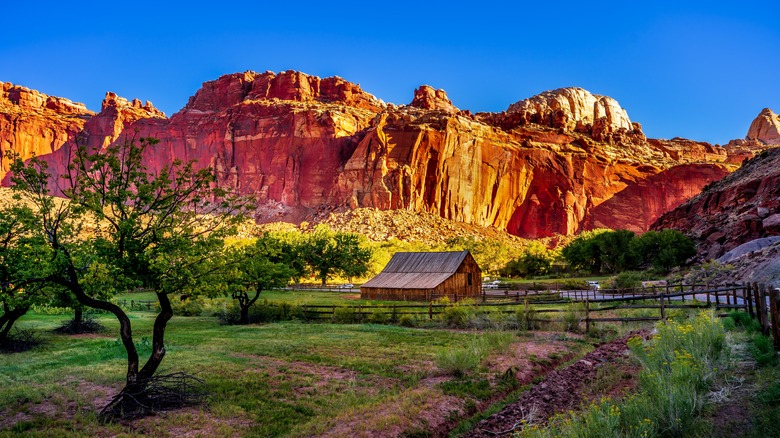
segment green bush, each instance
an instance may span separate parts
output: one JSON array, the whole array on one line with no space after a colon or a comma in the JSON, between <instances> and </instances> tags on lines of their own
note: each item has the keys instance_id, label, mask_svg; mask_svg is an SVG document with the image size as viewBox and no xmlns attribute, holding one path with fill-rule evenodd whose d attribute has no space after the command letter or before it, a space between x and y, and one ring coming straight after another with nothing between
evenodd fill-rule
<instances>
[{"instance_id":1,"label":"green bush","mask_svg":"<svg viewBox=\"0 0 780 438\"><path fill-rule=\"evenodd\" d=\"M749 350L751 354L756 361L758 365L763 367L770 366L776 366L778 363L777 353L774 348L773 340L770 338L760 333L755 333L751 339Z\"/></svg>"},{"instance_id":2,"label":"green bush","mask_svg":"<svg viewBox=\"0 0 780 438\"><path fill-rule=\"evenodd\" d=\"M588 285L586 281L580 280L576 280L568 279L563 281L560 286L562 290L584 290L588 289Z\"/></svg>"},{"instance_id":3,"label":"green bush","mask_svg":"<svg viewBox=\"0 0 780 438\"><path fill-rule=\"evenodd\" d=\"M642 272L631 271L627 271L621 273L610 279L610 284L611 288L618 289L625 289L641 287L643 276Z\"/></svg>"},{"instance_id":4,"label":"green bush","mask_svg":"<svg viewBox=\"0 0 780 438\"><path fill-rule=\"evenodd\" d=\"M481 364L481 352L470 348L463 349L449 349L437 353L434 360L436 365L447 374L459 378L464 376L469 372L476 369Z\"/></svg>"},{"instance_id":5,"label":"green bush","mask_svg":"<svg viewBox=\"0 0 780 438\"><path fill-rule=\"evenodd\" d=\"M175 315L182 316L199 316L203 315L206 304L204 297L195 297L183 300L177 299L171 299L171 306Z\"/></svg>"},{"instance_id":6,"label":"green bush","mask_svg":"<svg viewBox=\"0 0 780 438\"><path fill-rule=\"evenodd\" d=\"M729 314L729 318L733 319L734 322L737 327L741 327L750 333L757 332L761 330L760 323L749 314L745 312L739 311L730 311Z\"/></svg>"},{"instance_id":7,"label":"green bush","mask_svg":"<svg viewBox=\"0 0 780 438\"><path fill-rule=\"evenodd\" d=\"M387 313L387 309L377 309L370 313L367 317L367 321L371 323L378 324L386 324L390 321L391 315Z\"/></svg>"},{"instance_id":8,"label":"green bush","mask_svg":"<svg viewBox=\"0 0 780 438\"><path fill-rule=\"evenodd\" d=\"M417 323L416 319L413 315L407 314L401 314L401 315L398 322L400 326L407 327L416 327Z\"/></svg>"},{"instance_id":9,"label":"green bush","mask_svg":"<svg viewBox=\"0 0 780 438\"><path fill-rule=\"evenodd\" d=\"M445 326L452 328L465 328L469 326L471 319L471 314L470 309L466 306L456 303L456 304L446 307L440 316Z\"/></svg>"},{"instance_id":10,"label":"green bush","mask_svg":"<svg viewBox=\"0 0 780 438\"><path fill-rule=\"evenodd\" d=\"M358 322L358 315L351 308L344 306L340 306L335 308L332 317L332 322L339 324L349 324Z\"/></svg>"},{"instance_id":11,"label":"green bush","mask_svg":"<svg viewBox=\"0 0 780 438\"><path fill-rule=\"evenodd\" d=\"M580 324L584 317L584 305L577 303L573 303L568 306L566 310L563 314L563 320L564 330L570 332L580 332Z\"/></svg>"}]
</instances>

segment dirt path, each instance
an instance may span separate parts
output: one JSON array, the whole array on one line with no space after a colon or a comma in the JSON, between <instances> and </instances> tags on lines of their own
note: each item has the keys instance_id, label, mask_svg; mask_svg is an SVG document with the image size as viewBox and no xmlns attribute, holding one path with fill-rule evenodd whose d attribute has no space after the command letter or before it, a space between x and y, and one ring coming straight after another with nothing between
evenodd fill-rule
<instances>
[{"instance_id":1,"label":"dirt path","mask_svg":"<svg viewBox=\"0 0 780 438\"><path fill-rule=\"evenodd\" d=\"M537 424L545 421L554 414L578 408L583 401L581 390L587 383L595 378L598 369L603 365L614 361L627 352L626 340L637 335L645 337L650 336L648 331L635 332L600 346L575 363L563 369L552 372L541 382L522 395L519 400L507 406L501 411L479 422L474 429L464 436L471 437L492 437L506 435L519 428L521 420L533 420Z\"/></svg>"}]
</instances>

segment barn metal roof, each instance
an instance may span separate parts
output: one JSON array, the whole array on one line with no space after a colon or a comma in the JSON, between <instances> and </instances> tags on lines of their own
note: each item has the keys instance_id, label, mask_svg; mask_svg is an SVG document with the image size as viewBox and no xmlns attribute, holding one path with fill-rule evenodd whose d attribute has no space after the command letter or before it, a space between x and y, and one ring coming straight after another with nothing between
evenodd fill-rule
<instances>
[{"instance_id":1,"label":"barn metal roof","mask_svg":"<svg viewBox=\"0 0 780 438\"><path fill-rule=\"evenodd\" d=\"M456 272L468 253L467 251L459 252L399 252L395 254L382 271L376 276L360 287L381 288L424 289L431 289L436 287Z\"/></svg>"}]
</instances>

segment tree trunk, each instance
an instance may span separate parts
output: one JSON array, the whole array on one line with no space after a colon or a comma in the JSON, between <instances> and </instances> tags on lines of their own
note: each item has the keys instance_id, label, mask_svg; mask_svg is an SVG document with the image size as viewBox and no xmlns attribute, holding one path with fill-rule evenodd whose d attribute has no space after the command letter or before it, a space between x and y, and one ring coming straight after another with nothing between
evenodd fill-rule
<instances>
[{"instance_id":1,"label":"tree trunk","mask_svg":"<svg viewBox=\"0 0 780 438\"><path fill-rule=\"evenodd\" d=\"M78 305L76 305L74 311L74 316L73 323L74 331L77 333L81 332L80 331L83 320L83 307Z\"/></svg>"},{"instance_id":2,"label":"tree trunk","mask_svg":"<svg viewBox=\"0 0 780 438\"><path fill-rule=\"evenodd\" d=\"M161 310L155 320L153 329L152 354L139 373L138 378L141 381L145 381L152 377L161 363L166 353L164 342L164 336L167 323L172 317L173 313L170 301L168 295L163 293L156 293L157 297L160 304Z\"/></svg>"},{"instance_id":3,"label":"tree trunk","mask_svg":"<svg viewBox=\"0 0 780 438\"><path fill-rule=\"evenodd\" d=\"M125 312L118 306L110 302L96 299L88 296L84 291L80 284L76 270L73 264L69 262L67 279L57 278L52 280L71 291L81 305L88 307L107 311L113 314L118 320L120 327L119 334L127 353L127 369L126 380L128 385L134 384L138 378L139 359L137 350L133 341L131 323L129 318Z\"/></svg>"},{"instance_id":4,"label":"tree trunk","mask_svg":"<svg viewBox=\"0 0 780 438\"><path fill-rule=\"evenodd\" d=\"M240 308L240 319L239 323L243 325L248 324L249 322L249 315L248 317L249 306L247 305L241 305Z\"/></svg>"},{"instance_id":5,"label":"tree trunk","mask_svg":"<svg viewBox=\"0 0 780 438\"><path fill-rule=\"evenodd\" d=\"M11 310L7 308L5 309L4 313L0 318L0 344L6 341L13 325L17 320L27 312L28 308L24 307Z\"/></svg>"}]
</instances>

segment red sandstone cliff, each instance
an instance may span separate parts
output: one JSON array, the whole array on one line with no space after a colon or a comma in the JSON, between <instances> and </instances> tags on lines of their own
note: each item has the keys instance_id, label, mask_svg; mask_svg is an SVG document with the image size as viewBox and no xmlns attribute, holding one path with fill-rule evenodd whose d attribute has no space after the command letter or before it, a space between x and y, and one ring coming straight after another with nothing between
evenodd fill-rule
<instances>
[{"instance_id":1,"label":"red sandstone cliff","mask_svg":"<svg viewBox=\"0 0 780 438\"><path fill-rule=\"evenodd\" d=\"M12 148L29 157L20 138L39 138L38 132L54 131L60 140L43 152L55 171L64 172L68 159L68 147L76 137L93 149L132 137L157 137L161 142L148 152L147 165L153 170L177 158L216 168L220 184L259 199L258 220L306 220L335 209L366 207L430 212L452 220L498 228L529 238L605 226L643 231L659 216L697 193L706 184L724 177L755 149L754 145L734 144L724 148L685 140L647 140L640 128L614 100L579 89L560 89L512 105L507 112L475 114L457 109L443 91L424 86L415 91L411 105L389 106L342 78L319 78L290 71L277 74L248 72L229 75L205 83L182 110L168 118L148 104L129 102L109 92L99 114L29 110L0 95L0 118L15 114L36 114L35 122L28 125L8 123L0 127L3 148Z\"/></svg>"},{"instance_id":2,"label":"red sandstone cliff","mask_svg":"<svg viewBox=\"0 0 780 438\"><path fill-rule=\"evenodd\" d=\"M722 180L710 185L698 195L671 211L663 215L651 228L656 229L672 228L684 231L698 241L700 252L705 259L716 258L739 245L758 238L780 235L780 147L765 151Z\"/></svg>"}]
</instances>

